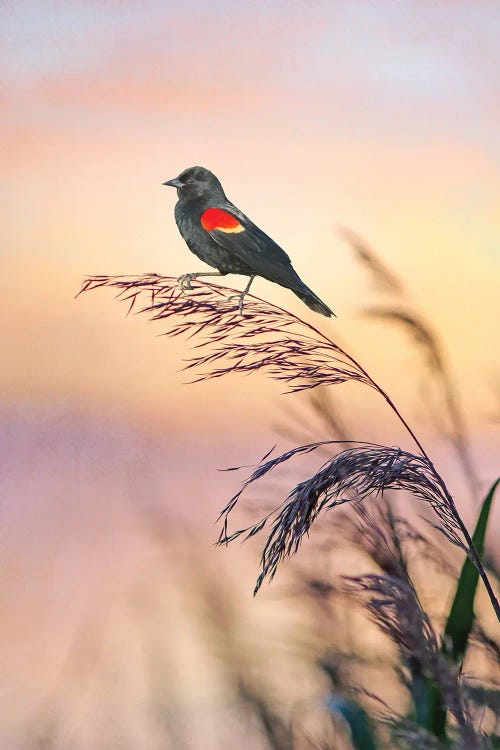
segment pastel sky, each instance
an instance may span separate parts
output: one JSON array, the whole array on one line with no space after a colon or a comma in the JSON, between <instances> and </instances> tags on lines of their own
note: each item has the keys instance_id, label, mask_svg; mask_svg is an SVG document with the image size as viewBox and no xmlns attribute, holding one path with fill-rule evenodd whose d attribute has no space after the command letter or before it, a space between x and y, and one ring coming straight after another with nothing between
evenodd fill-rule
<instances>
[{"instance_id":1,"label":"pastel sky","mask_svg":"<svg viewBox=\"0 0 500 750\"><path fill-rule=\"evenodd\" d=\"M262 3L148 2L13 2L1 5L2 95L6 116L2 121L2 260L9 283L4 293L4 333L8 355L0 381L7 399L48 403L63 400L150 417L168 410L168 424L182 427L187 413L196 414L199 430L227 429L227 418L243 414L251 426L264 419L279 391L261 379L206 386L204 391L186 389L178 372L186 344L155 339L143 320L123 321L123 311L104 293L73 302L72 295L84 274L156 271L175 275L201 267L178 236L172 214L175 195L160 184L190 164L201 163L219 174L229 196L286 248L300 274L340 315L329 329L349 344L387 385L406 401L418 382L393 376L412 361L400 337L358 317L360 309L378 300L336 229L344 225L359 232L403 279L414 304L433 322L444 343L474 427L493 407L498 307L498 142L497 49L499 14L495 3L343 2ZM258 280L255 292L299 311L300 303L285 290Z\"/></svg>"},{"instance_id":2,"label":"pastel sky","mask_svg":"<svg viewBox=\"0 0 500 750\"><path fill-rule=\"evenodd\" d=\"M160 184L192 164L202 164L218 174L229 197L286 249L300 275L339 315L334 322L319 320L288 291L258 279L254 293L308 317L346 345L392 393L456 488L463 480L444 448L433 439L432 421L418 400L426 386L418 360L399 332L366 320L359 312L383 300L337 230L347 226L366 239L386 265L403 279L409 300L433 325L440 336L463 403L481 481L492 479L499 469L494 387L498 386L499 156L498 40L500 36L500 5L486 0L233 1L6 0L0 4L0 131L1 311L0 424L2 560L1 604L8 617L0 627L0 636L11 643L4 714L12 737L30 714L31 704L70 638L60 622L81 617L121 597L133 581L161 579L155 550L140 536L136 512L146 497L186 512L202 526L211 550L214 517L240 479L217 468L251 463L279 440L274 429L294 403L261 376L188 386L180 369L187 342L154 336L162 331L125 312L106 290L73 299L85 274L154 272L175 275L204 268L182 243L173 219L175 194ZM384 407L347 385L336 392L344 417L360 437L397 443L401 435ZM229 283L241 289L245 280L233 276Z\"/></svg>"},{"instance_id":3,"label":"pastel sky","mask_svg":"<svg viewBox=\"0 0 500 750\"><path fill-rule=\"evenodd\" d=\"M120 409L125 392L133 409L155 411L165 385L177 395L176 420L199 396L187 395L176 370L184 344L154 341L148 328L137 321L125 325L109 296L72 302L71 297L84 274L158 272L176 274L200 268L179 237L171 214L176 197L160 184L190 164L200 163L217 172L231 197L288 250L300 275L340 314L334 329L390 382L402 340L386 336L356 314L373 300L369 283L336 231L342 225L358 231L405 281L416 305L436 324L462 385L474 380L477 386L464 397L472 414L488 411L495 376L498 256L498 131L497 50L500 16L496 2L293 2L267 3L149 2L8 2L0 7L3 118L2 123L2 263L9 281L3 325L9 354L0 382L8 398L81 398ZM258 280L255 293L300 310L299 303L285 291ZM195 407L212 413L227 407L227 387L215 388ZM255 379L249 412L263 414L272 391ZM140 354L133 365L125 360L130 347ZM234 382L234 404L241 402L241 385Z\"/></svg>"}]
</instances>

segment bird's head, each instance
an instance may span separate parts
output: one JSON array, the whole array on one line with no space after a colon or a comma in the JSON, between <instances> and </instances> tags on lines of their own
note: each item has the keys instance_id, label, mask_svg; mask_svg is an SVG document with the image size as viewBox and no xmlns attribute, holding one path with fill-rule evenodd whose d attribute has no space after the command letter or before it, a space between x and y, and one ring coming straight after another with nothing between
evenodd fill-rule
<instances>
[{"instance_id":1,"label":"bird's head","mask_svg":"<svg viewBox=\"0 0 500 750\"><path fill-rule=\"evenodd\" d=\"M200 198L210 194L219 193L224 194L221 184L215 175L206 168L199 166L195 166L184 170L177 177L163 183L163 185L175 187L178 192L178 197L188 200Z\"/></svg>"}]
</instances>

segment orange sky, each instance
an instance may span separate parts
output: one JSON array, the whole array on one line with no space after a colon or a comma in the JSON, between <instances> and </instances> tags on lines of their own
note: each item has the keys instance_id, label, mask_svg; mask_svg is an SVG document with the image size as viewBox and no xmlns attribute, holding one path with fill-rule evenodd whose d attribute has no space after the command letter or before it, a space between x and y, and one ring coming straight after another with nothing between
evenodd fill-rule
<instances>
[{"instance_id":1,"label":"orange sky","mask_svg":"<svg viewBox=\"0 0 500 750\"><path fill-rule=\"evenodd\" d=\"M64 405L94 414L122 415L176 434L195 422L198 434L227 433L241 419L249 432L270 429L269 410L279 403L279 388L259 377L187 388L179 371L186 342L156 338L144 320L124 317L124 312L105 291L72 300L85 274L159 272L174 275L203 268L180 240L173 218L174 194L160 185L185 167L199 162L215 171L232 199L286 249L300 275L338 314L338 320L320 323L359 356L413 417L420 418L414 395L420 383L413 356L396 331L387 331L359 316L362 308L381 301L336 230L344 225L360 233L404 281L411 301L433 324L441 336L465 404L468 422L480 439L490 444L497 378L498 262L498 102L495 96L498 11L494 3L333 3L211 4L193 0L178 8L160 3L12 3L1 6L2 50L2 160L3 296L2 337L5 356L0 379L5 404ZM393 425L374 404L346 394L346 409L359 428L375 424L391 436ZM288 291L257 279L254 293L314 318Z\"/></svg>"},{"instance_id":2,"label":"orange sky","mask_svg":"<svg viewBox=\"0 0 500 750\"><path fill-rule=\"evenodd\" d=\"M190 164L201 163L217 172L230 196L288 250L299 273L340 315L331 326L388 379L395 365L382 359L373 326L352 316L371 300L368 282L335 232L336 225L347 225L362 234L406 281L410 293L444 338L471 414L488 411L496 364L497 277L498 177L494 4L381 3L377 13L371 4L294 3L265 5L186 3L182 9L147 3L69 3L6 4L1 9L3 34L3 97L7 118L3 118L3 264L10 290L4 298L4 333L8 354L0 379L7 398L53 398L59 392L101 402L111 398L118 409L125 390L137 410L154 408L166 382L184 404L196 402L196 410L214 410L212 400L185 394L176 373L181 347L165 341L159 345L145 326L123 321L109 299L72 301L72 293L85 273L154 271L176 274L200 268L178 237L172 214L175 196L160 184ZM300 305L289 293L258 280L255 293L298 310ZM270 392L260 379L253 379L250 413ZM140 353L143 368L117 355L120 344ZM218 408L224 408L228 389L212 391Z\"/></svg>"}]
</instances>

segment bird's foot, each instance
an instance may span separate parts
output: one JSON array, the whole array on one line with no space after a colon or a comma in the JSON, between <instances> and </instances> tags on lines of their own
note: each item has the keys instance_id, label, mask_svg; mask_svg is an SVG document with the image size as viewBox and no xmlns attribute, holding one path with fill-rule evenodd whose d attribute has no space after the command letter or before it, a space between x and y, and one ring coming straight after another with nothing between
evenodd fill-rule
<instances>
[{"instance_id":1,"label":"bird's foot","mask_svg":"<svg viewBox=\"0 0 500 750\"><path fill-rule=\"evenodd\" d=\"M243 307L244 299L246 295L246 292L242 292L242 293L234 295L231 295L225 298L225 301L229 303L230 302L234 300L238 300L238 308L241 316L243 316Z\"/></svg>"},{"instance_id":2,"label":"bird's foot","mask_svg":"<svg viewBox=\"0 0 500 750\"><path fill-rule=\"evenodd\" d=\"M241 316L243 316L243 304L245 296L249 293L250 288L255 278L255 275L252 275L250 278L248 283L245 289L241 293L236 295L232 295L226 298L226 301L230 301L234 299L238 299L238 308Z\"/></svg>"},{"instance_id":3,"label":"bird's foot","mask_svg":"<svg viewBox=\"0 0 500 750\"><path fill-rule=\"evenodd\" d=\"M177 279L182 291L184 292L193 288L191 283L193 279L196 279L197 275L196 273L188 273L180 276Z\"/></svg>"}]
</instances>

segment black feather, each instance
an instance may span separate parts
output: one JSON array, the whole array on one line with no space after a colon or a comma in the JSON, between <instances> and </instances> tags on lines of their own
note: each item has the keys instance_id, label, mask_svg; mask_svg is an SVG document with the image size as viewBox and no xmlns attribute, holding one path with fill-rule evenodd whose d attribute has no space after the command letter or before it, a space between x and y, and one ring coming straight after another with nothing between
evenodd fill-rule
<instances>
[{"instance_id":1,"label":"black feather","mask_svg":"<svg viewBox=\"0 0 500 750\"><path fill-rule=\"evenodd\" d=\"M260 276L291 290L312 310L328 317L335 315L331 309L310 289L302 281L294 269L287 253L270 237L256 225L227 198L219 181L210 171L200 167L185 170L175 181L179 199L175 209L175 217L180 232L190 250L202 260L223 274L234 273L249 276ZM226 231L215 228L207 230L203 227L201 219L206 209L219 209L230 214L245 228L241 231Z\"/></svg>"}]
</instances>

